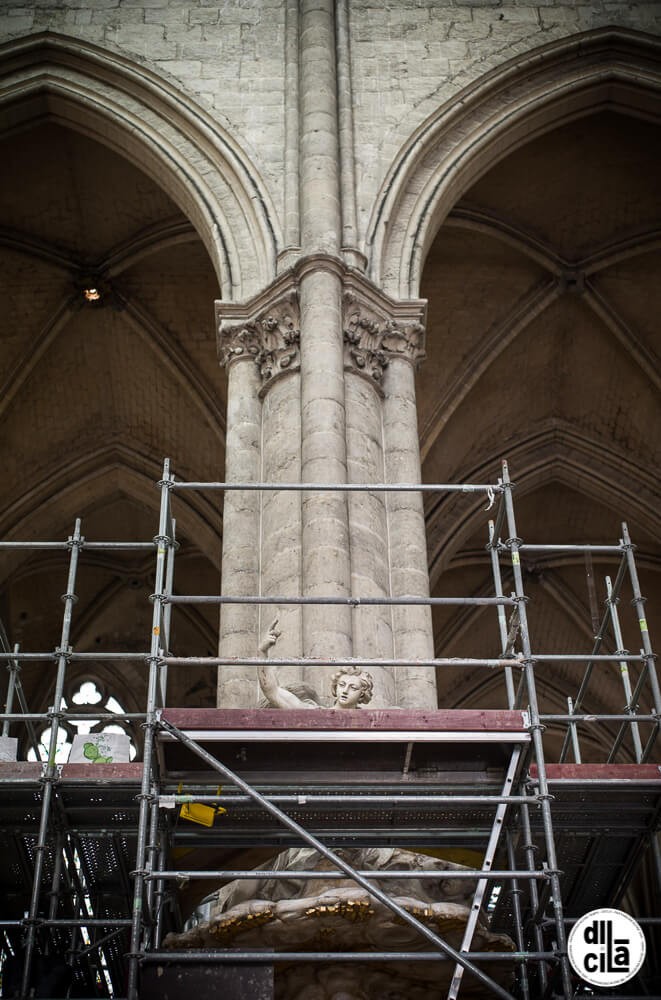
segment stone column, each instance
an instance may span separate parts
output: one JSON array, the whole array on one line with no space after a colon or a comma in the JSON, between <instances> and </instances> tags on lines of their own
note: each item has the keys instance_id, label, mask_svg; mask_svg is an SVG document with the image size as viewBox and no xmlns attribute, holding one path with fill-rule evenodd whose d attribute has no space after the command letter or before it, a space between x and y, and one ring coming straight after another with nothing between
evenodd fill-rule
<instances>
[{"instance_id":1,"label":"stone column","mask_svg":"<svg viewBox=\"0 0 661 1000\"><path fill-rule=\"evenodd\" d=\"M299 346L300 338L298 300L293 291L274 306L262 324L264 331L264 343L270 346L262 355L261 372L264 383L261 393L263 400L262 446L262 482L298 483L301 479L300 373ZM262 492L261 549L261 593L267 595L298 596L301 592L301 492L271 490ZM276 614L282 634L275 655L280 658L301 656L302 610L300 606L283 605L278 607L262 605L259 632L262 637ZM283 686L298 685L303 679L302 667L286 666L279 669L279 681Z\"/></svg>"},{"instance_id":2,"label":"stone column","mask_svg":"<svg viewBox=\"0 0 661 1000\"><path fill-rule=\"evenodd\" d=\"M342 484L347 482L346 428L341 309L339 274L333 266L307 270L309 259L303 265L306 271L301 278L301 379L302 481L310 483ZM346 493L308 491L303 496L302 540L303 544L302 580L304 596L346 597L350 595L351 572L347 498ZM303 626L303 655L320 658L350 656L352 652L351 611L347 605L309 605L304 607ZM306 680L325 696L329 696L329 682L332 671L309 668L306 673Z\"/></svg>"},{"instance_id":3,"label":"stone column","mask_svg":"<svg viewBox=\"0 0 661 1000\"><path fill-rule=\"evenodd\" d=\"M217 303L220 360L229 368L226 476L228 482L300 482L300 433L299 316L296 280L290 272L246 305ZM296 595L300 593L301 493L274 491L227 491L225 498L222 577L222 592L227 595ZM301 656L301 607L227 604L221 610L220 655L254 657L270 622L277 614L283 634L278 649L278 656ZM255 667L219 667L218 702L219 707L256 707L261 698ZM301 668L284 668L281 680L285 685L301 681ZM242 313L244 322L233 323Z\"/></svg>"},{"instance_id":4,"label":"stone column","mask_svg":"<svg viewBox=\"0 0 661 1000\"><path fill-rule=\"evenodd\" d=\"M261 402L259 398L260 376L255 360L259 347L253 333L247 327L229 330L221 328L219 336L220 359L228 368L228 394L225 477L227 482L258 482L261 474ZM222 589L224 593L246 596L260 592L260 553L255 541L259 536L260 520L260 494L252 491L227 491L224 498L222 564ZM219 655L241 657L254 656L258 624L259 607L246 605L226 605L221 608L220 623ZM255 706L257 697L257 681L254 670L248 667L219 667L217 697L218 706L233 708Z\"/></svg>"},{"instance_id":5,"label":"stone column","mask_svg":"<svg viewBox=\"0 0 661 1000\"><path fill-rule=\"evenodd\" d=\"M383 392L381 384L387 359L380 349L383 322L355 292L347 291L344 298L344 338L347 409L347 437L349 480L354 483L385 483L382 410ZM352 594L356 597L386 597L390 595L390 573L388 543L387 494L383 491L349 493L349 510L352 580ZM353 641L356 655L373 658L391 658L393 654L391 607L359 605L353 609ZM390 668L370 667L375 682L372 706L376 708L396 705L395 674Z\"/></svg>"},{"instance_id":6,"label":"stone column","mask_svg":"<svg viewBox=\"0 0 661 1000\"><path fill-rule=\"evenodd\" d=\"M300 174L302 261L299 267L301 316L301 473L303 482L345 483L347 472L341 300L342 265L339 259L341 229L334 8L333 0L301 0L300 99ZM348 596L350 592L350 563L347 501L345 493L309 492L304 495L302 532L303 550L302 579L304 596ZM303 620L303 654L315 657L351 655L351 615L348 606L305 606ZM309 670L307 680L327 696L331 671Z\"/></svg>"},{"instance_id":7,"label":"stone column","mask_svg":"<svg viewBox=\"0 0 661 1000\"><path fill-rule=\"evenodd\" d=\"M415 393L415 368L424 356L424 301L394 301L356 271L348 270L344 278L344 330L347 397L350 401L347 431L351 480L360 482L419 483L421 475ZM423 504L420 493L389 493L354 494L349 501L353 596L428 596L429 589ZM389 607L368 609L358 606L354 612L354 647L357 654L379 658L429 658L434 655L430 607ZM432 668L397 668L393 670L373 668L386 703L403 707L436 708L435 679Z\"/></svg>"},{"instance_id":8,"label":"stone column","mask_svg":"<svg viewBox=\"0 0 661 1000\"><path fill-rule=\"evenodd\" d=\"M421 481L421 471L415 389L415 369L424 355L424 329L420 322L393 322L383 341L383 349L387 352L388 363L383 382L385 396L383 412L386 474L389 483L417 483ZM419 492L389 493L388 504L392 596L429 596L429 581L424 514L422 496ZM434 650L431 610L430 606L407 606L393 609L394 656L416 659L433 658ZM433 667L407 667L397 669L397 705L408 709L437 707L436 682Z\"/></svg>"}]
</instances>

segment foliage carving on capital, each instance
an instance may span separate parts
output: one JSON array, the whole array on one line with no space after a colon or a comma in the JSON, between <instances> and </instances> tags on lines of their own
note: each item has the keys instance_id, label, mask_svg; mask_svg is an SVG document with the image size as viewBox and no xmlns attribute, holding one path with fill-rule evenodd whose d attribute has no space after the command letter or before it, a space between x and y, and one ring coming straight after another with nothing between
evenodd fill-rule
<instances>
[{"instance_id":1,"label":"foliage carving on capital","mask_svg":"<svg viewBox=\"0 0 661 1000\"><path fill-rule=\"evenodd\" d=\"M368 376L379 385L389 360L382 349L383 327L379 321L359 307L350 310L346 318L344 328L344 341L345 367L356 370L361 374Z\"/></svg>"},{"instance_id":2,"label":"foliage carving on capital","mask_svg":"<svg viewBox=\"0 0 661 1000\"><path fill-rule=\"evenodd\" d=\"M226 365L240 359L254 360L259 369L264 389L279 375L300 368L300 329L298 299L294 291L274 303L258 317L242 324L222 323L219 330L219 355L221 364Z\"/></svg>"},{"instance_id":3,"label":"foliage carving on capital","mask_svg":"<svg viewBox=\"0 0 661 1000\"><path fill-rule=\"evenodd\" d=\"M424 343L425 337L425 328L418 320L406 321L398 320L378 315L375 310L357 301L355 295L347 295L345 299L344 322L344 341L345 367L370 378L379 387L386 368L393 358L398 357L406 359L416 367L425 357Z\"/></svg>"},{"instance_id":4,"label":"foliage carving on capital","mask_svg":"<svg viewBox=\"0 0 661 1000\"><path fill-rule=\"evenodd\" d=\"M223 323L219 329L219 358L221 366L228 366L231 362L240 358L246 358L255 360L260 350L258 335L254 324L238 325Z\"/></svg>"},{"instance_id":5,"label":"foliage carving on capital","mask_svg":"<svg viewBox=\"0 0 661 1000\"><path fill-rule=\"evenodd\" d=\"M422 323L415 321L407 323L403 323L396 321L389 321L386 325L382 342L382 347L389 358L397 356L405 357L416 367L426 358L425 346L425 329Z\"/></svg>"}]
</instances>

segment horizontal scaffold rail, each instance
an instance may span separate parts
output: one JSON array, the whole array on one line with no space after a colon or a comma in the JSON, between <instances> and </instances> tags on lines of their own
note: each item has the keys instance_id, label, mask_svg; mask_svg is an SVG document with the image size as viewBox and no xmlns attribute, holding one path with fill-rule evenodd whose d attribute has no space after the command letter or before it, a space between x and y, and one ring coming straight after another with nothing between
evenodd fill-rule
<instances>
[{"instance_id":1,"label":"horizontal scaffold rail","mask_svg":"<svg viewBox=\"0 0 661 1000\"><path fill-rule=\"evenodd\" d=\"M504 803L533 805L537 803L537 797L529 795L492 795L486 794L474 795L452 794L420 795L401 795L397 793L386 795L367 794L357 795L323 795L307 792L303 795L272 794L264 795L268 801L280 805L361 805L365 807L379 805L397 806L406 805L495 805ZM230 794L220 796L196 795L159 796L159 804L162 808L173 807L178 804L197 803L213 803L227 805L244 805L251 802L250 797Z\"/></svg>"},{"instance_id":2,"label":"horizontal scaffold rail","mask_svg":"<svg viewBox=\"0 0 661 1000\"><path fill-rule=\"evenodd\" d=\"M434 597L412 596L383 597L329 596L290 596L272 595L267 596L257 595L167 595L160 598L163 604L181 605L188 604L211 604L224 605L228 604L245 605L340 605L356 607L361 606L400 606L476 605L486 606L513 605L516 601L511 597Z\"/></svg>"},{"instance_id":3,"label":"horizontal scaffold rail","mask_svg":"<svg viewBox=\"0 0 661 1000\"><path fill-rule=\"evenodd\" d=\"M255 870L164 870L151 872L146 875L147 880L165 879L178 881L183 879L200 880L216 878L255 880ZM440 874L453 879L474 880L478 878L488 881L497 881L516 878L531 880L547 881L550 877L547 871L514 870L491 870L487 872L479 870L452 870ZM396 879L439 880L439 872L420 870L391 870L377 872L379 880ZM295 875L296 879L347 879L346 873L338 871L306 871L297 869ZM257 870L261 879L292 879L291 871L261 869ZM356 873L367 878L376 876L374 870L357 869ZM196 796L196 803L207 800ZM271 795L270 800L276 798Z\"/></svg>"},{"instance_id":4,"label":"horizontal scaffold rail","mask_svg":"<svg viewBox=\"0 0 661 1000\"><path fill-rule=\"evenodd\" d=\"M71 539L60 541L0 541L0 548L5 549L69 550L75 544L78 549L127 551L142 550L154 551L158 543L154 541L142 542L107 542L101 541L91 542L81 538L74 541Z\"/></svg>"},{"instance_id":5,"label":"horizontal scaffold rail","mask_svg":"<svg viewBox=\"0 0 661 1000\"><path fill-rule=\"evenodd\" d=\"M485 658L455 657L420 659L396 658L312 658L308 657L268 658L268 664L274 666L303 666L307 667L328 666L341 668L346 666L421 667L454 667L458 666L477 667L522 667L525 661L519 656L504 655L500 657ZM190 657L163 656L160 662L170 666L221 666L225 665L240 666L259 666L264 664L264 659L257 657L236 657L230 656ZM580 662L642 662L646 657L642 654L604 654L595 656L580 654L534 654L534 662Z\"/></svg>"},{"instance_id":6,"label":"horizontal scaffold rail","mask_svg":"<svg viewBox=\"0 0 661 1000\"><path fill-rule=\"evenodd\" d=\"M499 484L435 484L413 483L325 483L307 482L303 483L267 482L182 482L169 480L161 484L171 489L182 490L259 491L327 492L447 492L496 494L503 492L503 486Z\"/></svg>"},{"instance_id":7,"label":"horizontal scaffold rail","mask_svg":"<svg viewBox=\"0 0 661 1000\"><path fill-rule=\"evenodd\" d=\"M366 666L384 666L388 667L407 666L460 666L477 667L522 666L526 661L519 655L504 654L499 657L484 658L466 657L453 657L421 659L415 658L314 658L308 657L268 658L269 665L277 666ZM174 666L212 666L216 665L259 666L265 662L263 657L211 656L193 657L162 656L155 658L161 663ZM530 660L536 662L644 662L650 657L642 652L638 654L575 654L571 653L553 654L534 654ZM67 660L109 661L120 660L144 661L151 659L150 651L136 652L100 653L66 652ZM61 654L61 650L25 653L0 650L0 660L35 661L56 660Z\"/></svg>"},{"instance_id":8,"label":"horizontal scaffold rail","mask_svg":"<svg viewBox=\"0 0 661 1000\"><path fill-rule=\"evenodd\" d=\"M186 951L154 951L141 953L142 962L213 963L269 964L284 962L313 962L317 961L350 962L450 961L448 957L438 952L407 951L373 952L312 952L292 952L223 950L194 950ZM470 960L490 962L499 960L522 963L531 960L557 960L557 953L540 951L500 952L496 951L480 952L470 952ZM509 993L493 991L496 995L514 1000Z\"/></svg>"}]
</instances>

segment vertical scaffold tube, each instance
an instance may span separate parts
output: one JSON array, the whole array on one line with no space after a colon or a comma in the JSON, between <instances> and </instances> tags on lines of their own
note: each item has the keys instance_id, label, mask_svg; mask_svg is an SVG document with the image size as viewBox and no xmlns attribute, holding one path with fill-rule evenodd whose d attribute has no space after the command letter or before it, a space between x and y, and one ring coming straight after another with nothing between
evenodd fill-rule
<instances>
[{"instance_id":1,"label":"vertical scaffold tube","mask_svg":"<svg viewBox=\"0 0 661 1000\"><path fill-rule=\"evenodd\" d=\"M613 595L611 578L606 576L607 604L610 614L613 633L615 641L616 651L626 655L628 651L624 648L623 639L617 608L617 599ZM633 694L627 662L624 660L619 663L619 668L625 696L625 711L631 715L636 715L637 708L634 702ZM638 723L634 722L630 726L636 762L641 763L643 750Z\"/></svg>"},{"instance_id":2,"label":"vertical scaffold tube","mask_svg":"<svg viewBox=\"0 0 661 1000\"><path fill-rule=\"evenodd\" d=\"M573 996L567 950L560 882L553 832L550 797L548 789L542 736L543 726L541 722L537 697L534 664L531 648L519 550L521 542L517 535L512 494L513 485L510 480L507 462L503 462L503 478L504 496L509 537L507 542L511 555L516 599L519 610L520 630L530 717L530 728L535 762L537 766L539 791L538 799L540 803L551 890L552 901L563 991L563 996L568 1000Z\"/></svg>"},{"instance_id":3,"label":"vertical scaffold tube","mask_svg":"<svg viewBox=\"0 0 661 1000\"><path fill-rule=\"evenodd\" d=\"M13 704L16 687L17 674L20 672L20 665L16 659L8 660L7 668L9 675L9 679L5 707L5 713L11 714L13 710ZM10 720L4 719L2 727L2 736L5 737L9 736L10 730ZM18 653L20 648L18 643L14 647L14 652Z\"/></svg>"},{"instance_id":4,"label":"vertical scaffold tube","mask_svg":"<svg viewBox=\"0 0 661 1000\"><path fill-rule=\"evenodd\" d=\"M495 596L503 597L502 581L498 556L498 540L495 536L495 526L493 520L488 521L489 541L487 545L491 561ZM498 605L497 610L499 629L501 640L502 653L507 655L508 631L505 609L503 605ZM515 694L512 670L511 666L506 666L504 672L508 705L511 710L515 707Z\"/></svg>"},{"instance_id":5,"label":"vertical scaffold tube","mask_svg":"<svg viewBox=\"0 0 661 1000\"><path fill-rule=\"evenodd\" d=\"M62 595L64 606L60 645L56 651L57 659L56 683L52 709L50 713L51 727L47 760L42 778L43 790L39 831L35 853L35 861L31 899L28 917L21 996L27 997L29 992L44 861L54 787L58 779L56 759L57 742L68 659L71 651L70 644L71 624L73 607L77 599L75 592L79 553L84 541L81 532L81 520L76 519L73 535L69 538L70 558L66 593Z\"/></svg>"},{"instance_id":6,"label":"vertical scaffold tube","mask_svg":"<svg viewBox=\"0 0 661 1000\"><path fill-rule=\"evenodd\" d=\"M157 724L156 713L159 679L160 650L165 590L165 576L167 551L172 541L168 534L168 527L170 523L170 483L169 460L165 460L162 479L159 484L161 491L159 531L154 540L157 548L154 594L152 596L153 606L152 629L149 663L149 671L141 788L139 796L139 816L137 838L136 867L134 873L134 891L128 983L128 1000L138 1000L139 995L138 984L139 963L143 922L143 898L145 887L147 841L149 830L152 776L152 757L155 729Z\"/></svg>"},{"instance_id":7,"label":"vertical scaffold tube","mask_svg":"<svg viewBox=\"0 0 661 1000\"><path fill-rule=\"evenodd\" d=\"M510 895L512 899L512 905L515 923L515 934L517 947L520 952L525 951L521 903L520 897L522 893L518 880L513 878L511 882ZM522 1000L529 1000L530 996L527 967L526 962L519 966L519 982ZM516 871L516 856L511 832L509 828L506 832L506 840L509 868Z\"/></svg>"},{"instance_id":8,"label":"vertical scaffold tube","mask_svg":"<svg viewBox=\"0 0 661 1000\"><path fill-rule=\"evenodd\" d=\"M661 692L655 666L655 658L652 648L645 612L645 600L641 592L634 555L634 546L632 545L627 524L622 523L622 537L633 593L633 604L636 611L641 635L642 650L647 668L655 714L661 718Z\"/></svg>"}]
</instances>

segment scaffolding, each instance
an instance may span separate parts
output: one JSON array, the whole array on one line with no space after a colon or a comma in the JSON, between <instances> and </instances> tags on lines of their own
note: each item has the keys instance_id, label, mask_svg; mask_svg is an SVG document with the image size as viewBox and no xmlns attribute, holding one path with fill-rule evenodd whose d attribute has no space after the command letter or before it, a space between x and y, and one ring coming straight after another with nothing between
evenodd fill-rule
<instances>
[{"instance_id":1,"label":"scaffolding","mask_svg":"<svg viewBox=\"0 0 661 1000\"><path fill-rule=\"evenodd\" d=\"M71 973L65 983L37 996L138 998L152 967L270 968L283 962L444 962L450 969L448 1000L467 995L530 999L661 995L657 910L638 917L648 940L648 964L621 992L585 991L567 959L567 934L575 919L593 908L621 904L642 863L648 864L661 895L661 860L657 837L661 822L661 772L654 760L661 713L661 695L628 525L615 545L530 545L518 537L509 469L491 484L434 484L204 483L176 481L166 461L160 483L159 533L148 542L88 542L79 520L66 542L0 542L0 550L59 549L69 555L60 643L54 650L31 654L2 642L9 678L2 733L20 725L24 747L37 745L36 728L51 725L47 760L0 763L2 829L0 885L12 915L0 920L5 960L3 995L30 997L44 956L59 956ZM297 595L181 595L174 592L176 495L185 490L263 490L446 493L484 496L495 515L486 525L486 557L494 580L489 596L308 597ZM502 673L507 709L355 712L189 709L168 706L167 671L189 667L260 666L260 657L191 657L171 655L171 611L181 604L286 604L493 606L497 616L501 652L493 658L272 658L272 665L455 668L481 668ZM426 951L281 951L233 947L174 951L162 947L166 931L182 929L177 886L255 877L249 867L178 868L171 864L173 846L214 851L221 862L256 844L279 850L292 845L310 845L330 863L326 879L349 878L419 935ZM79 556L84 549L153 550L156 559L150 649L134 653L79 653L70 646ZM105 660L144 663L148 679L145 713L94 715L143 727L142 762L102 765L56 764L58 726L82 717L64 705L64 685L70 663ZM611 556L619 568L607 579L605 609L589 653L542 653L532 650L521 557L552 552ZM480 852L481 864L452 875L476 884L460 948L452 945L380 887L390 878L405 878L413 873L358 870L337 850L347 846L410 846L433 850L462 843ZM537 683L548 664L572 664L581 676L563 714L541 710ZM29 713L20 678L22 663L54 663L53 702L47 713ZM584 707L598 671L611 664L622 681L622 712L593 714ZM615 733L604 761L583 763L581 734L600 725ZM624 650L618 602L628 586L641 640L638 654ZM478 951L472 946L479 920L514 939L514 951ZM178 822L179 810L191 803L225 810L222 820L204 827ZM543 738L547 726L563 732L560 751L551 760ZM296 879L319 879L319 871L296 871ZM281 879L282 872L261 870L259 875ZM484 968L507 970L496 978ZM508 595L502 579L513 581Z\"/></svg>"}]
</instances>

